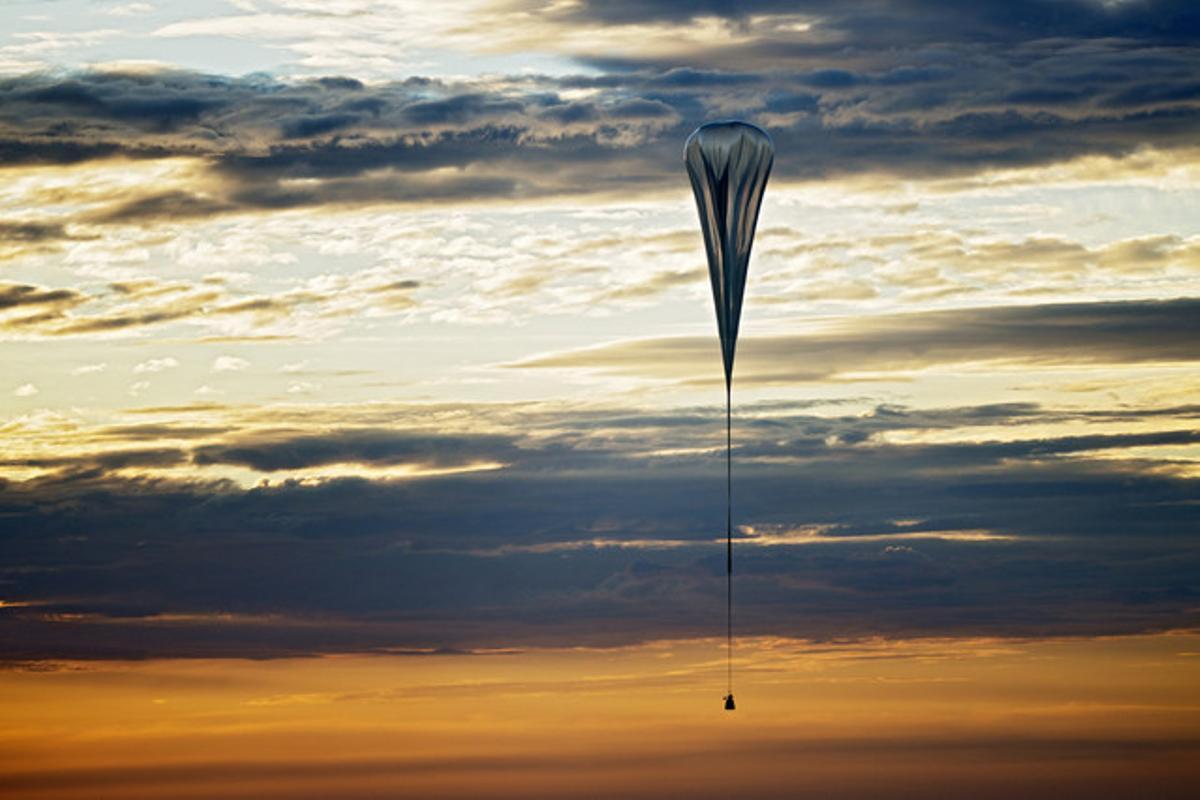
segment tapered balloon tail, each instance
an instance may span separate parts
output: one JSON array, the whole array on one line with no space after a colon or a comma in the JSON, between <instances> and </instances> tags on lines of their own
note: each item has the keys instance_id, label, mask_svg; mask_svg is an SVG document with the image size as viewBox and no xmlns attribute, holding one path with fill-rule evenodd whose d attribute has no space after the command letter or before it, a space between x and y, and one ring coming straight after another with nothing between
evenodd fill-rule
<instances>
[{"instance_id":1,"label":"tapered balloon tail","mask_svg":"<svg viewBox=\"0 0 1200 800\"><path fill-rule=\"evenodd\" d=\"M725 698L725 710L735 710L732 689L732 658L733 646L732 613L732 478L731 393L737 338L753 239L762 198L773 162L774 150L769 135L755 126L739 120L704 124L688 138L684 148L684 160L695 195L705 245L716 312L726 385L727 473L727 650L728 694Z\"/></svg>"}]
</instances>

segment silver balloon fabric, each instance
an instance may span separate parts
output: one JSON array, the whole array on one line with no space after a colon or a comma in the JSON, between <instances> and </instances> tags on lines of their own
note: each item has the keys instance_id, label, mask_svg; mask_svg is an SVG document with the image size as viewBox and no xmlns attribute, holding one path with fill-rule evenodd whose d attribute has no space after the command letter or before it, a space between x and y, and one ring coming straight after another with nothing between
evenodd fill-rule
<instances>
[{"instance_id":1,"label":"silver balloon fabric","mask_svg":"<svg viewBox=\"0 0 1200 800\"><path fill-rule=\"evenodd\" d=\"M774 150L770 137L757 126L742 121L723 121L705 124L690 135L684 147L684 159L694 191L706 248L723 357L727 388L731 385L738 330L752 244L762 197L773 162Z\"/></svg>"}]
</instances>

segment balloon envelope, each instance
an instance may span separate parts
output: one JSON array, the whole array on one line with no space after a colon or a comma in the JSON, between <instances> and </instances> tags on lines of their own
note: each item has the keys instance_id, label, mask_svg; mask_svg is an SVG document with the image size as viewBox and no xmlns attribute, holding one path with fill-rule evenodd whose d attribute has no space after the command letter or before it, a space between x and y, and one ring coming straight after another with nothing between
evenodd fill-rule
<instances>
[{"instance_id":1,"label":"balloon envelope","mask_svg":"<svg viewBox=\"0 0 1200 800\"><path fill-rule=\"evenodd\" d=\"M692 133L685 144L684 157L696 199L705 243L716 310L727 386L731 383L737 336L752 243L762 197L773 161L774 149L769 136L756 126L740 121L706 123Z\"/></svg>"}]
</instances>

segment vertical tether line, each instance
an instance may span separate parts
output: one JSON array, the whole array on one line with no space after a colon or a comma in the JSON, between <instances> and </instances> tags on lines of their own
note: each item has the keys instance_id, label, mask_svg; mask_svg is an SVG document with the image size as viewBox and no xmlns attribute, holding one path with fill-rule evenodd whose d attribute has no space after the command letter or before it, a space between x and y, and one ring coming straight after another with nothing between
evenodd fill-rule
<instances>
[{"instance_id":1,"label":"vertical tether line","mask_svg":"<svg viewBox=\"0 0 1200 800\"><path fill-rule=\"evenodd\" d=\"M727 408L727 670L728 694L732 696L732 657L733 647L732 624L732 462L731 439L731 381L727 380L726 404Z\"/></svg>"}]
</instances>

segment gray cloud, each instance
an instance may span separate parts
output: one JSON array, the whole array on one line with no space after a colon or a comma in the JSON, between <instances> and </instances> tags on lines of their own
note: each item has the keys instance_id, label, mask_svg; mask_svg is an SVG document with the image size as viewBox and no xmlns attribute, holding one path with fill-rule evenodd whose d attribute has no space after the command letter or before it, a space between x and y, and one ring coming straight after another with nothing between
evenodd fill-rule
<instances>
[{"instance_id":1,"label":"gray cloud","mask_svg":"<svg viewBox=\"0 0 1200 800\"><path fill-rule=\"evenodd\" d=\"M1078 0L1068 3L1022 2L1018 11L999 4L878 3L869 14L826 3L797 7L766 3L756 17L747 7L647 4L616 9L590 3L538 17L549 27L648 21L683 24L701 12L725 16L741 43L665 56L651 52L619 63L593 57L602 73L559 77L533 75L455 84L423 78L369 85L338 76L287 83L260 76L233 78L189 73L29 75L0 80L0 166L84 161L118 155L139 159L175 155L202 158L209 169L204 188L133 192L88 217L94 223L118 223L330 204L412 203L657 190L679 186L679 144L694 126L714 116L740 115L767 125L779 149L777 179L806 180L865 173L919 177L969 174L983 169L1044 164L1088 154L1120 156L1147 145L1168 149L1193 146L1200 123L1197 75L1196 13L1177 3L1124 3L1112 8ZM9 238L63 233L58 220L12 227ZM811 32L772 22L770 14L812 14ZM567 93L583 87L593 92L583 100ZM318 181L301 188L294 179Z\"/></svg>"},{"instance_id":2,"label":"gray cloud","mask_svg":"<svg viewBox=\"0 0 1200 800\"><path fill-rule=\"evenodd\" d=\"M903 371L938 364L984 361L1033 364L1124 363L1195 360L1200 352L1200 301L1188 298L1173 300L993 307L873 317L812 334L755 338L746 336L739 345L738 378L739 382L780 383L822 380L858 371ZM709 339L676 337L628 341L594 348L534 358L514 365L527 368L587 368L648 377L671 377L695 381L712 380L715 352Z\"/></svg>"},{"instance_id":3,"label":"gray cloud","mask_svg":"<svg viewBox=\"0 0 1200 800\"><path fill-rule=\"evenodd\" d=\"M5 222L0 224L0 242L11 242L34 243L49 240L65 238L66 234L61 225L36 223L11 223Z\"/></svg>"},{"instance_id":4,"label":"gray cloud","mask_svg":"<svg viewBox=\"0 0 1200 800\"><path fill-rule=\"evenodd\" d=\"M62 469L71 473L95 474L132 467L165 467L181 465L187 462L187 455L181 450L174 448L144 448L140 449L126 449L73 456L39 457L0 460L0 464L7 466L17 466Z\"/></svg>"},{"instance_id":5,"label":"gray cloud","mask_svg":"<svg viewBox=\"0 0 1200 800\"><path fill-rule=\"evenodd\" d=\"M85 298L79 293L73 290L65 289L45 289L29 285L19 284L0 284L0 311L33 306L43 306L66 307L82 302Z\"/></svg>"},{"instance_id":6,"label":"gray cloud","mask_svg":"<svg viewBox=\"0 0 1200 800\"><path fill-rule=\"evenodd\" d=\"M866 46L925 46L967 41L1009 45L1046 40L1055 41L1116 39L1156 45L1185 45L1200 38L1200 15L1187 0L1148 0L1144 2L1107 4L1088 0L994 0L966 5L948 0L883 0L866 8L822 0L752 0L748 2L665 0L616 0L591 0L565 7L549 8L543 1L528 4L569 25L583 23L623 25L649 22L683 24L705 17L723 18L734 31L759 31L772 56L795 52L829 52L851 41ZM807 37L784 38L771 17L794 18L798 15L810 24Z\"/></svg>"},{"instance_id":7,"label":"gray cloud","mask_svg":"<svg viewBox=\"0 0 1200 800\"><path fill-rule=\"evenodd\" d=\"M382 430L360 429L330 434L262 435L225 444L205 445L194 450L194 462L201 465L225 463L247 466L260 471L269 472L339 463L351 463L369 465L396 465L405 464L424 467L462 466L489 461L508 461L519 457L512 437L504 436L457 437L448 435L416 434Z\"/></svg>"},{"instance_id":8,"label":"gray cloud","mask_svg":"<svg viewBox=\"0 0 1200 800\"><path fill-rule=\"evenodd\" d=\"M250 655L261 656L403 647L467 648L543 644L614 644L668 636L707 635L721 611L723 466L719 453L670 455L672 448L703 448L720 439L717 409L686 409L653 415L618 409L556 415L533 408L492 420L521 433L431 435L380 428L333 430L325 434L223 434L220 445L196 444L195 459L274 470L335 462L459 464L501 457L512 460L506 470L399 481L280 482L245 490L224 482L193 482L150 477L156 466L187 462L187 448L131 449L59 459L60 471L31 481L0 484L0 569L7 598L32 604L0 609L5 658ZM1200 568L1194 543L1200 497L1197 481L1165 470L1166 460L1091 458L1093 452L1195 445L1195 407L1148 409L1142 419L1179 418L1173 429L1154 433L1104 433L998 442L971 436L972 427L1130 419L1130 409L1075 411L1016 404L934 409L882 406L865 415L820 416L799 403L747 407L739 424L736 498L739 521L755 528L738 542L740 615L743 632L813 637L872 635L1038 635L1120 633L1194 625ZM883 444L884 431L956 429L960 441L948 444ZM802 544L757 546L754 538L820 525ZM981 542L954 538L963 529L1002 537ZM232 626L215 614L240 615ZM129 477L140 463L147 477Z\"/></svg>"}]
</instances>

